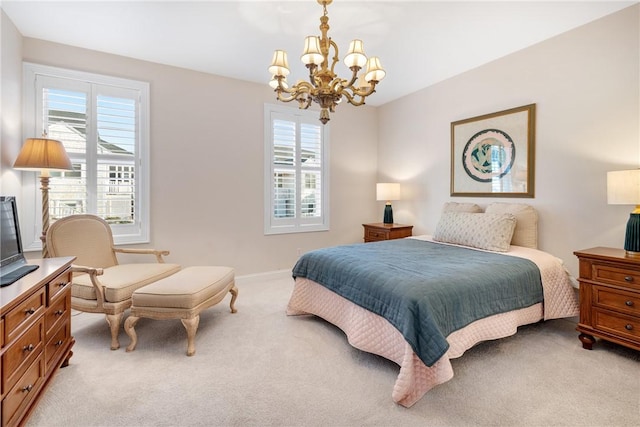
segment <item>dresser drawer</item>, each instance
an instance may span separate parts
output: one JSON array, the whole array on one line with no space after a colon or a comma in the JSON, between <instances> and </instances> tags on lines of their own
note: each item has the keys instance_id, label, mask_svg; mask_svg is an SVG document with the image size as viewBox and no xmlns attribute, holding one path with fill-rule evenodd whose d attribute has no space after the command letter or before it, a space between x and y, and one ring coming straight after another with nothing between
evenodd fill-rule
<instances>
[{"instance_id":1,"label":"dresser drawer","mask_svg":"<svg viewBox=\"0 0 640 427\"><path fill-rule=\"evenodd\" d=\"M10 342L26 329L43 314L46 308L45 295L45 289L43 288L27 299L19 305L7 313L5 317L5 340L4 338L5 343Z\"/></svg>"},{"instance_id":2,"label":"dresser drawer","mask_svg":"<svg viewBox=\"0 0 640 427\"><path fill-rule=\"evenodd\" d=\"M606 264L593 263L593 273L592 280L596 281L625 287L640 290L640 271Z\"/></svg>"},{"instance_id":3,"label":"dresser drawer","mask_svg":"<svg viewBox=\"0 0 640 427\"><path fill-rule=\"evenodd\" d=\"M640 294L632 293L606 287L597 286L593 286L593 304L605 308L615 311L622 312L634 316L640 316Z\"/></svg>"},{"instance_id":4,"label":"dresser drawer","mask_svg":"<svg viewBox=\"0 0 640 427\"><path fill-rule=\"evenodd\" d=\"M57 295L47 310L45 316L45 332L47 336L55 329L66 319L70 317L70 293L67 291Z\"/></svg>"},{"instance_id":5,"label":"dresser drawer","mask_svg":"<svg viewBox=\"0 0 640 427\"><path fill-rule=\"evenodd\" d=\"M47 372L50 368L50 365L57 360L64 349L70 338L70 326L68 321L67 321L49 337L45 349L45 359Z\"/></svg>"},{"instance_id":6,"label":"dresser drawer","mask_svg":"<svg viewBox=\"0 0 640 427\"><path fill-rule=\"evenodd\" d=\"M48 301L50 305L55 296L66 288L64 287L71 282L71 277L72 273L68 272L57 277L52 281L48 285Z\"/></svg>"},{"instance_id":7,"label":"dresser drawer","mask_svg":"<svg viewBox=\"0 0 640 427\"><path fill-rule=\"evenodd\" d=\"M19 416L36 396L43 382L45 373L44 368L44 360L41 354L28 368L24 374L15 385L7 394L2 402L2 424L7 425L14 424L14 421L19 420ZM14 419L17 414L18 418Z\"/></svg>"},{"instance_id":8,"label":"dresser drawer","mask_svg":"<svg viewBox=\"0 0 640 427\"><path fill-rule=\"evenodd\" d=\"M43 352L44 331L44 320L41 316L35 325L34 325L8 347L2 356L2 369L3 373L2 384L2 390L5 391L11 388L22 375L32 362Z\"/></svg>"},{"instance_id":9,"label":"dresser drawer","mask_svg":"<svg viewBox=\"0 0 640 427\"><path fill-rule=\"evenodd\" d=\"M604 331L614 334L621 337L625 337L629 339L638 340L640 337L640 318L628 316L616 313L594 309L593 315L595 328Z\"/></svg>"}]
</instances>

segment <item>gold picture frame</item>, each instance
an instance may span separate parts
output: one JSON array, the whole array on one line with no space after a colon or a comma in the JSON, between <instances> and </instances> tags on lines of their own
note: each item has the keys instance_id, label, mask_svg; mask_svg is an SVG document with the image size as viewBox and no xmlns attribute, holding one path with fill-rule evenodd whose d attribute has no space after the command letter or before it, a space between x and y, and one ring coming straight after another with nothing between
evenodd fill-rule
<instances>
[{"instance_id":1,"label":"gold picture frame","mask_svg":"<svg viewBox=\"0 0 640 427\"><path fill-rule=\"evenodd\" d=\"M451 123L451 196L468 197L509 197L534 198L535 143L535 103L519 107L462 120Z\"/></svg>"}]
</instances>

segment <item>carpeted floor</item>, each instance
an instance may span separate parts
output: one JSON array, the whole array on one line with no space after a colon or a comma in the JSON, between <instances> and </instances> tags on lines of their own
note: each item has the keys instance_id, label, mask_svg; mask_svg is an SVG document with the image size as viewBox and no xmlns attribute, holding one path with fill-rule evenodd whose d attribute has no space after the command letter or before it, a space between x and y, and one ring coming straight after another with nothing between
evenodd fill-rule
<instances>
[{"instance_id":1,"label":"carpeted floor","mask_svg":"<svg viewBox=\"0 0 640 427\"><path fill-rule=\"evenodd\" d=\"M432 390L410 409L394 404L390 394L399 369L393 362L352 348L340 330L316 317L286 317L285 309L293 284L287 273L280 279L239 279L238 314L229 313L229 298L202 314L196 340L196 355L187 358L185 330L179 320L156 321L142 318L136 328L139 340L137 350L127 354L124 349L130 340L123 331L120 336L122 349L110 352L108 327L102 315L73 312L72 329L76 342L70 366L61 369L27 424L33 426L455 426L637 426L640 421L640 352L598 340L592 352L582 349L575 330L575 319L550 321L522 327L514 337L479 344L453 363L454 379Z\"/></svg>"}]
</instances>

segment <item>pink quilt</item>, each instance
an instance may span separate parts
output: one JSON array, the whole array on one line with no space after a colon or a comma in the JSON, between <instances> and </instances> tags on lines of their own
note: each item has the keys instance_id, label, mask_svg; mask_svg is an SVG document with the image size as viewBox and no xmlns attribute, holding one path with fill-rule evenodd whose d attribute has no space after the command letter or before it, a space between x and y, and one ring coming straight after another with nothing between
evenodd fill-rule
<instances>
[{"instance_id":1,"label":"pink quilt","mask_svg":"<svg viewBox=\"0 0 640 427\"><path fill-rule=\"evenodd\" d=\"M297 277L287 309L287 315L314 314L344 330L350 344L358 349L382 356L398 364L400 371L393 388L392 397L395 402L409 408L432 388L449 380L454 376L450 360L461 356L465 351L481 341L500 338L516 334L518 326L534 323L540 320L575 316L579 313L576 293L571 283L571 278L558 258L539 250L515 246L506 255L518 256L529 259L538 265L542 278L544 302L530 307L499 314L478 320L450 334L447 338L450 347L447 353L431 367L426 366L413 351L400 332L385 319L345 299L315 282ZM419 236L418 239L431 240L428 236Z\"/></svg>"}]
</instances>

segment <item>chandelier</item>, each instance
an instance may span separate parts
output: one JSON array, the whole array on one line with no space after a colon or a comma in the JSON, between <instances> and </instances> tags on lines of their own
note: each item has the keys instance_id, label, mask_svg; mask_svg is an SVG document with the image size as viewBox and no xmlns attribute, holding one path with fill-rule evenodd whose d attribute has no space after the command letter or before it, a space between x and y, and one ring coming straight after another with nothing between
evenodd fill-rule
<instances>
[{"instance_id":1,"label":"chandelier","mask_svg":"<svg viewBox=\"0 0 640 427\"><path fill-rule=\"evenodd\" d=\"M350 42L349 49L343 63L351 70L353 76L348 80L339 78L334 71L335 66L339 61L337 44L327 34L329 29L327 7L334 0L316 0L323 8L323 14L320 18L320 23L321 36L309 36L305 38L304 49L301 60L309 70L309 81L300 80L296 84L289 88L286 78L290 72L287 57L287 53L283 50L276 50L269 70L273 77L269 83L277 95L277 99L283 102L298 101L300 109L308 109L312 102L316 102L321 107L320 120L325 125L330 119L329 112L334 112L337 105L342 101L344 96L351 105L358 106L365 104L365 98L375 92L375 87L384 77L386 73L382 67L378 57L367 58L363 49L363 42L357 39ZM329 68L329 56L331 47L334 53ZM358 73L366 63L366 70L358 77Z\"/></svg>"}]
</instances>

